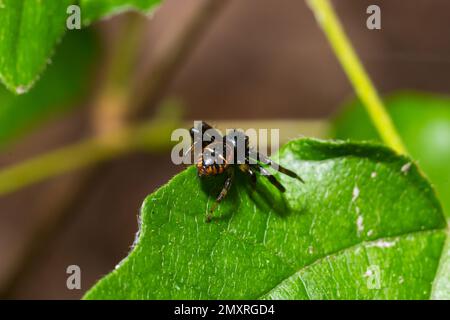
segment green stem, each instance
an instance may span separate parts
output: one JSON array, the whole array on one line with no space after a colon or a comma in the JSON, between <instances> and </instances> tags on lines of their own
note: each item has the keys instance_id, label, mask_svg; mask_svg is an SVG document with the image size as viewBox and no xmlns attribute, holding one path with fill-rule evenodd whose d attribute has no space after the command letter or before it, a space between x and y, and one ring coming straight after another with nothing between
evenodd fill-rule
<instances>
[{"instance_id":1,"label":"green stem","mask_svg":"<svg viewBox=\"0 0 450 320\"><path fill-rule=\"evenodd\" d=\"M406 154L407 152L402 140L385 108L381 99L351 44L343 29L341 24L330 3L329 0L308 0L308 3L315 15L317 21L326 35L335 53L352 84L357 94L366 108L382 140L389 146L401 154Z\"/></svg>"},{"instance_id":2,"label":"green stem","mask_svg":"<svg viewBox=\"0 0 450 320\"><path fill-rule=\"evenodd\" d=\"M43 181L51 177L112 159L118 156L135 151L154 151L165 150L171 147L170 136L173 130L181 125L177 120L156 120L129 128L125 128L120 131L89 139L85 141L53 151L2 170L0 173L0 197L35 183ZM164 140L160 137L168 137Z\"/></svg>"}]
</instances>

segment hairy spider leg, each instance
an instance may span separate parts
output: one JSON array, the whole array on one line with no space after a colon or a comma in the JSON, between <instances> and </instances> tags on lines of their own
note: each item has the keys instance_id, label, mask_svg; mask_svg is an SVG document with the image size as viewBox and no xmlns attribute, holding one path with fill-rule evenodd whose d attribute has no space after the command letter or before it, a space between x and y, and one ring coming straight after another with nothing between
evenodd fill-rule
<instances>
[{"instance_id":1,"label":"hairy spider leg","mask_svg":"<svg viewBox=\"0 0 450 320\"><path fill-rule=\"evenodd\" d=\"M251 165L251 167L258 171L263 175L265 175L268 179L277 189L283 193L286 191L285 187L276 179L274 175L273 175L267 170L263 167L257 164L255 165Z\"/></svg>"},{"instance_id":2,"label":"hairy spider leg","mask_svg":"<svg viewBox=\"0 0 450 320\"><path fill-rule=\"evenodd\" d=\"M256 187L257 177L254 170L250 168L251 167L247 164L241 164L243 165L239 165L239 169L243 172L249 175L250 177L250 181L253 189L257 188Z\"/></svg>"},{"instance_id":3,"label":"hairy spider leg","mask_svg":"<svg viewBox=\"0 0 450 320\"><path fill-rule=\"evenodd\" d=\"M233 168L229 168L227 171L228 176L225 181L223 188L219 194L209 212L206 217L206 222L211 222L213 215L213 213L222 200L225 198L231 187L234 179L234 172Z\"/></svg>"},{"instance_id":4,"label":"hairy spider leg","mask_svg":"<svg viewBox=\"0 0 450 320\"><path fill-rule=\"evenodd\" d=\"M276 166L278 171L288 176L299 180L300 182L305 183L303 179L294 172L290 170L271 160L271 159L264 155L254 150L250 150L250 156L253 160L260 161L264 164L268 165L272 167Z\"/></svg>"},{"instance_id":5,"label":"hairy spider leg","mask_svg":"<svg viewBox=\"0 0 450 320\"><path fill-rule=\"evenodd\" d=\"M194 141L185 153L184 152L183 159L185 159L189 153L193 150L198 143L198 141L195 142ZM191 157L190 160L192 159ZM191 156L192 158L192 155Z\"/></svg>"}]
</instances>

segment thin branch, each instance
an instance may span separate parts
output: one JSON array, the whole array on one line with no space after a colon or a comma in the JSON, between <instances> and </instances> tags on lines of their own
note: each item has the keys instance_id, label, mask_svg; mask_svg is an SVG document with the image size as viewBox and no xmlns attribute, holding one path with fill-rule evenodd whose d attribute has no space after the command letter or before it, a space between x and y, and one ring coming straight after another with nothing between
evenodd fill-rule
<instances>
[{"instance_id":1,"label":"thin branch","mask_svg":"<svg viewBox=\"0 0 450 320\"><path fill-rule=\"evenodd\" d=\"M74 144L25 161L0 171L0 196L4 196L28 186L59 175L83 168L89 167L118 157L131 152L140 151L147 151L151 152L163 150L167 150L171 146L170 137L172 131L182 124L176 119L162 121L157 118L151 122L124 129L119 131L88 139L79 143Z\"/></svg>"},{"instance_id":2,"label":"thin branch","mask_svg":"<svg viewBox=\"0 0 450 320\"><path fill-rule=\"evenodd\" d=\"M317 21L327 37L329 42L352 84L357 94L366 108L368 113L380 136L386 144L401 154L406 154L407 151L380 97L351 44L329 0L307 0L308 3L315 15Z\"/></svg>"},{"instance_id":3,"label":"thin branch","mask_svg":"<svg viewBox=\"0 0 450 320\"><path fill-rule=\"evenodd\" d=\"M157 105L167 90L175 76L197 46L204 35L214 20L229 1L230 0L203 0L199 8L194 14L181 33L169 48L162 56L160 61L144 80L141 85L137 87L135 98L131 100L130 105L131 108L128 116L133 119L149 111L149 106Z\"/></svg>"}]
</instances>

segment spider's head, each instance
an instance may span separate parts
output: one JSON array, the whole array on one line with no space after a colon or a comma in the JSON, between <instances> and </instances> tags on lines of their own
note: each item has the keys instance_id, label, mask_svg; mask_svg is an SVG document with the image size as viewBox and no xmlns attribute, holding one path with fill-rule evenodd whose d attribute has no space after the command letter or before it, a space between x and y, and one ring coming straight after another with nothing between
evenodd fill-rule
<instances>
[{"instance_id":1,"label":"spider's head","mask_svg":"<svg viewBox=\"0 0 450 320\"><path fill-rule=\"evenodd\" d=\"M235 164L245 164L249 150L249 138L244 132L237 130L233 130L228 133L225 138L225 142L228 147L232 149L232 155L230 152L230 161L232 157Z\"/></svg>"},{"instance_id":2,"label":"spider's head","mask_svg":"<svg viewBox=\"0 0 450 320\"><path fill-rule=\"evenodd\" d=\"M205 122L199 122L195 125L197 126L192 127L189 131L192 141L192 143L201 145L203 149L204 148L208 145L218 140L222 139L220 132L213 128L208 124Z\"/></svg>"}]
</instances>

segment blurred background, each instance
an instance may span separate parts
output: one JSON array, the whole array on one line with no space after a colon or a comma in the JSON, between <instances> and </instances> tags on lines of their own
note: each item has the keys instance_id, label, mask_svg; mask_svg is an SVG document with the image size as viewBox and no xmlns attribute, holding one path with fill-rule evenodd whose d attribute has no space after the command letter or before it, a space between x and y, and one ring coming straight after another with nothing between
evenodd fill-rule
<instances>
[{"instance_id":1,"label":"blurred background","mask_svg":"<svg viewBox=\"0 0 450 320\"><path fill-rule=\"evenodd\" d=\"M191 120L208 120L215 122L240 120L265 121L298 120L319 125L305 131L289 132L289 139L301 134L326 136L324 122L336 113L340 106L353 96L353 90L305 2L292 0L231 0L218 11L195 41L186 58L177 64L165 86L161 86L158 99L144 103L148 107L138 112L137 119L145 119L157 114L161 104L177 104L182 110L184 124ZM0 197L0 286L3 297L25 299L78 299L101 277L111 271L118 262L127 255L137 230L137 218L142 200L183 168L170 162L170 148L162 148L157 152L130 152L97 165L63 174ZM167 51L185 30L203 2L198 0L166 0L150 19L136 13L126 13L96 23L84 31L70 31L58 48L53 64L48 71L59 62L68 68L66 73L54 72L55 82L65 82L77 70L87 70L80 78L83 87L67 107L51 109L39 125L29 124L29 128L0 150L0 169L66 145L80 141L99 131L114 130L120 117L120 107L114 108L123 99L135 98L121 93L130 86L147 89L147 76L160 72ZM377 88L383 94L405 89L409 89L446 94L450 93L450 43L448 39L450 27L450 2L442 0L378 1L339 0L333 2L348 34ZM82 272L82 290L68 290L66 286L66 267L73 264L80 265ZM381 7L381 30L367 30L366 25L366 7L375 3ZM132 72L122 74L125 81L108 86L111 61L122 61ZM134 47L133 59L125 58ZM41 97L37 96L32 102L39 105ZM170 135L154 139L166 139L169 144Z\"/></svg>"}]
</instances>

